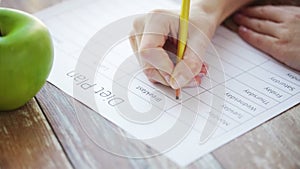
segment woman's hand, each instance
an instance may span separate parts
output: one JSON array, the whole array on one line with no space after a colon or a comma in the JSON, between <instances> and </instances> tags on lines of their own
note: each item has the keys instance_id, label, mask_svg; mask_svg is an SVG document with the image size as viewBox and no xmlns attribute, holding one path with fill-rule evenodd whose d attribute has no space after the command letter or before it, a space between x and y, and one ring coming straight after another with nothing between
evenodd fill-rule
<instances>
[{"instance_id":1,"label":"woman's hand","mask_svg":"<svg viewBox=\"0 0 300 169\"><path fill-rule=\"evenodd\" d=\"M288 6L258 6L256 7L252 7L246 8L242 10L234 16L234 21L240 25L238 33L242 38L250 44L259 49L270 55L279 61L299 71L300 71L300 7Z\"/></svg>"},{"instance_id":2,"label":"woman's hand","mask_svg":"<svg viewBox=\"0 0 300 169\"><path fill-rule=\"evenodd\" d=\"M203 11L195 7L196 8L191 8L188 38L186 49L184 55L184 59L175 65L177 46L177 40L179 24L179 11L161 10L155 10L144 16L135 20L131 34L130 42L132 47L138 58L140 64L143 68L145 74L151 82L157 82L176 89L189 86L198 86L201 82L201 76L206 73L206 68L203 62L202 58L209 43L209 39L213 36L218 23L214 16Z\"/></svg>"}]
</instances>

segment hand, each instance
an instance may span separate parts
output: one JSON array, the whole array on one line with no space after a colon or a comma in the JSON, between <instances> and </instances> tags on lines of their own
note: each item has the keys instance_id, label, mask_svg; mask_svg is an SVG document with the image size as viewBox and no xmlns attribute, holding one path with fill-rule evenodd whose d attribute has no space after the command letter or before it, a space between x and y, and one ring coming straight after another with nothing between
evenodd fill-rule
<instances>
[{"instance_id":1,"label":"hand","mask_svg":"<svg viewBox=\"0 0 300 169\"><path fill-rule=\"evenodd\" d=\"M201 84L201 75L206 74L206 67L203 63L202 58L210 39L215 31L218 22L210 15L198 9L192 8L190 14L190 21L187 46L184 55L184 59L174 66L174 57L176 57L177 45L177 37L179 25L179 11L159 10L155 10L146 15L135 20L131 34L130 43L147 77L152 82L157 82L176 89L183 87L195 86Z\"/></svg>"},{"instance_id":2,"label":"hand","mask_svg":"<svg viewBox=\"0 0 300 169\"><path fill-rule=\"evenodd\" d=\"M250 44L259 49L270 55L279 61L299 71L300 71L300 7L286 6L259 6L257 7L252 7L246 8L242 10L234 16L234 21L240 25L238 32L241 37Z\"/></svg>"}]
</instances>

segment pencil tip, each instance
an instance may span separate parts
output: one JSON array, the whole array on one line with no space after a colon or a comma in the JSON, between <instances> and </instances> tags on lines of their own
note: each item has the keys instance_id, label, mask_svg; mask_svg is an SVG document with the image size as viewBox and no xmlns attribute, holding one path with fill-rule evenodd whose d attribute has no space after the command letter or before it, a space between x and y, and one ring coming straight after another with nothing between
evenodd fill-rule
<instances>
[{"instance_id":1,"label":"pencil tip","mask_svg":"<svg viewBox=\"0 0 300 169\"><path fill-rule=\"evenodd\" d=\"M176 100L180 99L179 98L179 96L176 96Z\"/></svg>"}]
</instances>

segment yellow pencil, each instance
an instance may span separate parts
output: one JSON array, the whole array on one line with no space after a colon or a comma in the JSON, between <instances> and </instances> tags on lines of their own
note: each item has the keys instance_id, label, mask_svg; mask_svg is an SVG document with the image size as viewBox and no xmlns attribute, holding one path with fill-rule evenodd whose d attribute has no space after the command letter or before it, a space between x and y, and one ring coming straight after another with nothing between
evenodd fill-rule
<instances>
[{"instance_id":1,"label":"yellow pencil","mask_svg":"<svg viewBox=\"0 0 300 169\"><path fill-rule=\"evenodd\" d=\"M177 59L177 64L181 60L183 59L183 55L185 50L188 34L188 25L190 6L190 0L182 0L180 17L179 30L178 38ZM180 89L176 89L176 99L179 99L180 93Z\"/></svg>"}]
</instances>

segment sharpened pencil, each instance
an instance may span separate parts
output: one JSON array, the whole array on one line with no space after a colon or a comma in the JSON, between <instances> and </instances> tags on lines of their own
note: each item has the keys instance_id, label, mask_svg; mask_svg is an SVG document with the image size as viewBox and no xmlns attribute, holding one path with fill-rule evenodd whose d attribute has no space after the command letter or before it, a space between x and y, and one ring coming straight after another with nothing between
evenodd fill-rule
<instances>
[{"instance_id":1,"label":"sharpened pencil","mask_svg":"<svg viewBox=\"0 0 300 169\"><path fill-rule=\"evenodd\" d=\"M180 17L179 30L178 38L177 55L177 63L178 63L183 59L184 51L185 51L188 34L188 24L189 18L190 4L190 0L182 0ZM177 99L179 99L180 93L180 88L178 90L177 88L175 92L176 98Z\"/></svg>"}]
</instances>

